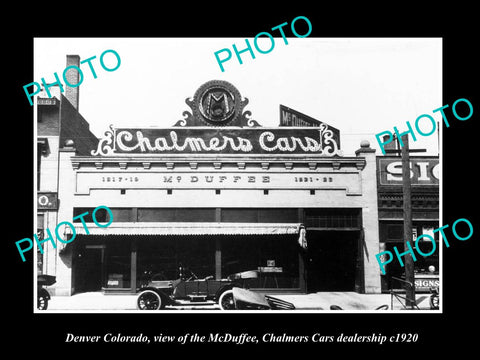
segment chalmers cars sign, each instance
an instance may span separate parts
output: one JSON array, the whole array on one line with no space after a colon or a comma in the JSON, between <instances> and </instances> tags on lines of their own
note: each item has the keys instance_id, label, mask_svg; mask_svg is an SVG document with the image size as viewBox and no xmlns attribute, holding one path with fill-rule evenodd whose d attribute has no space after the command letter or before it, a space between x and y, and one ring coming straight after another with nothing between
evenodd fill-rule
<instances>
[{"instance_id":1,"label":"chalmers cars sign","mask_svg":"<svg viewBox=\"0 0 480 360\"><path fill-rule=\"evenodd\" d=\"M100 141L96 150L92 151L92 155L135 154L163 154L167 153L184 154L194 153L207 154L223 153L232 154L314 154L328 156L341 155L339 147L339 133L330 129L325 123L316 128L237 128L224 127L220 128L204 127L179 127L156 129L139 129L111 128Z\"/></svg>"}]
</instances>

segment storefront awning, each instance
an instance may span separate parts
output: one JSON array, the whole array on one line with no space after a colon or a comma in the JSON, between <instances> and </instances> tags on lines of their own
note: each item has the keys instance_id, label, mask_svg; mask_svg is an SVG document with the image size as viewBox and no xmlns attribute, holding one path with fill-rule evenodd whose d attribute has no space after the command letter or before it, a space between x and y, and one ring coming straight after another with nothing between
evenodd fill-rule
<instances>
[{"instance_id":1,"label":"storefront awning","mask_svg":"<svg viewBox=\"0 0 480 360\"><path fill-rule=\"evenodd\" d=\"M104 228L98 227L94 224L87 223L88 233L82 223L74 224L76 235L176 235L266 235L299 234L303 224L295 223L241 223L207 222L203 223L195 222L154 222L146 223L118 222L110 225ZM66 227L66 233L72 234L73 230L69 227Z\"/></svg>"}]
</instances>

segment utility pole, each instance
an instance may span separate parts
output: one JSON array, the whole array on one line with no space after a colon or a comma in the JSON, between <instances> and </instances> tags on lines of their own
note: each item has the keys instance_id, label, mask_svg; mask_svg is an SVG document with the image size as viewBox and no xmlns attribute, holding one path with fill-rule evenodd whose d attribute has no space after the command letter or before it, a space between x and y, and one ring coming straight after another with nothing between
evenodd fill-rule
<instances>
[{"instance_id":1,"label":"utility pole","mask_svg":"<svg viewBox=\"0 0 480 360\"><path fill-rule=\"evenodd\" d=\"M410 163L409 156L409 147L408 134L402 138L403 146L401 149L403 183L403 204L404 226L404 251L406 252L404 261L405 273L405 281L407 282L406 293L406 305L413 309L416 304L415 299L415 287L414 264L412 256L409 252L413 247L408 243L413 240L412 229L412 218L411 195Z\"/></svg>"},{"instance_id":2,"label":"utility pole","mask_svg":"<svg viewBox=\"0 0 480 360\"><path fill-rule=\"evenodd\" d=\"M390 153L400 154L402 163L402 191L403 199L404 237L404 252L405 256L404 261L406 288L406 306L412 309L416 306L415 293L415 286L414 263L410 249L414 249L410 242L413 240L411 194L410 163L410 152L415 153L426 152L426 149L417 149L411 150L409 149L408 134L406 136L402 136L401 141L397 135L395 138L397 145L397 149L386 149L385 152Z\"/></svg>"}]
</instances>

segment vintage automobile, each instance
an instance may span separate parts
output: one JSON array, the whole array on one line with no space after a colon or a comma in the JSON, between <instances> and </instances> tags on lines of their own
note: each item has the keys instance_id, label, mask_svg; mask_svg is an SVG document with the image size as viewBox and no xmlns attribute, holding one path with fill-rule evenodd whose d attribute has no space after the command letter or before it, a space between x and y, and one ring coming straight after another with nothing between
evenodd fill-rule
<instances>
[{"instance_id":1,"label":"vintage automobile","mask_svg":"<svg viewBox=\"0 0 480 360\"><path fill-rule=\"evenodd\" d=\"M211 276L201 279L191 272L189 276L181 276L176 280L166 280L162 279L162 275L153 275L149 281L137 290L138 295L137 300L137 308L140 310L154 310L163 309L167 306L180 306L211 305L218 304L222 310L235 309L232 287L245 287L245 280L258 277L257 271L253 270L230 275L227 279L216 280Z\"/></svg>"},{"instance_id":2,"label":"vintage automobile","mask_svg":"<svg viewBox=\"0 0 480 360\"><path fill-rule=\"evenodd\" d=\"M37 309L40 310L46 310L48 307L48 302L50 299L50 295L44 286L48 286L53 285L56 281L56 277L51 275L38 275L37 278Z\"/></svg>"}]
</instances>

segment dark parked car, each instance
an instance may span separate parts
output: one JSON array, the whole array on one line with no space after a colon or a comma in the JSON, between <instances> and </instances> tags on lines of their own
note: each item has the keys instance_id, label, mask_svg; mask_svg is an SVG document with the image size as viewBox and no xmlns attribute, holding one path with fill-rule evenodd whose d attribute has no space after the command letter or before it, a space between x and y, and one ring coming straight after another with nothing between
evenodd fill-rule
<instances>
[{"instance_id":1,"label":"dark parked car","mask_svg":"<svg viewBox=\"0 0 480 360\"><path fill-rule=\"evenodd\" d=\"M259 274L255 271L246 271L230 275L227 279L215 280L212 275L203 279L198 279L192 272L190 277L181 277L176 280L164 280L161 275L154 275L148 283L136 291L139 293L137 300L137 308L141 310L155 310L162 309L168 306L219 304L221 309L235 309L232 287L243 287L246 279L256 278Z\"/></svg>"},{"instance_id":2,"label":"dark parked car","mask_svg":"<svg viewBox=\"0 0 480 360\"><path fill-rule=\"evenodd\" d=\"M50 295L46 289L43 287L53 285L56 281L56 277L51 275L38 275L37 278L37 309L40 310L46 310L48 307L48 302L50 299Z\"/></svg>"}]
</instances>

